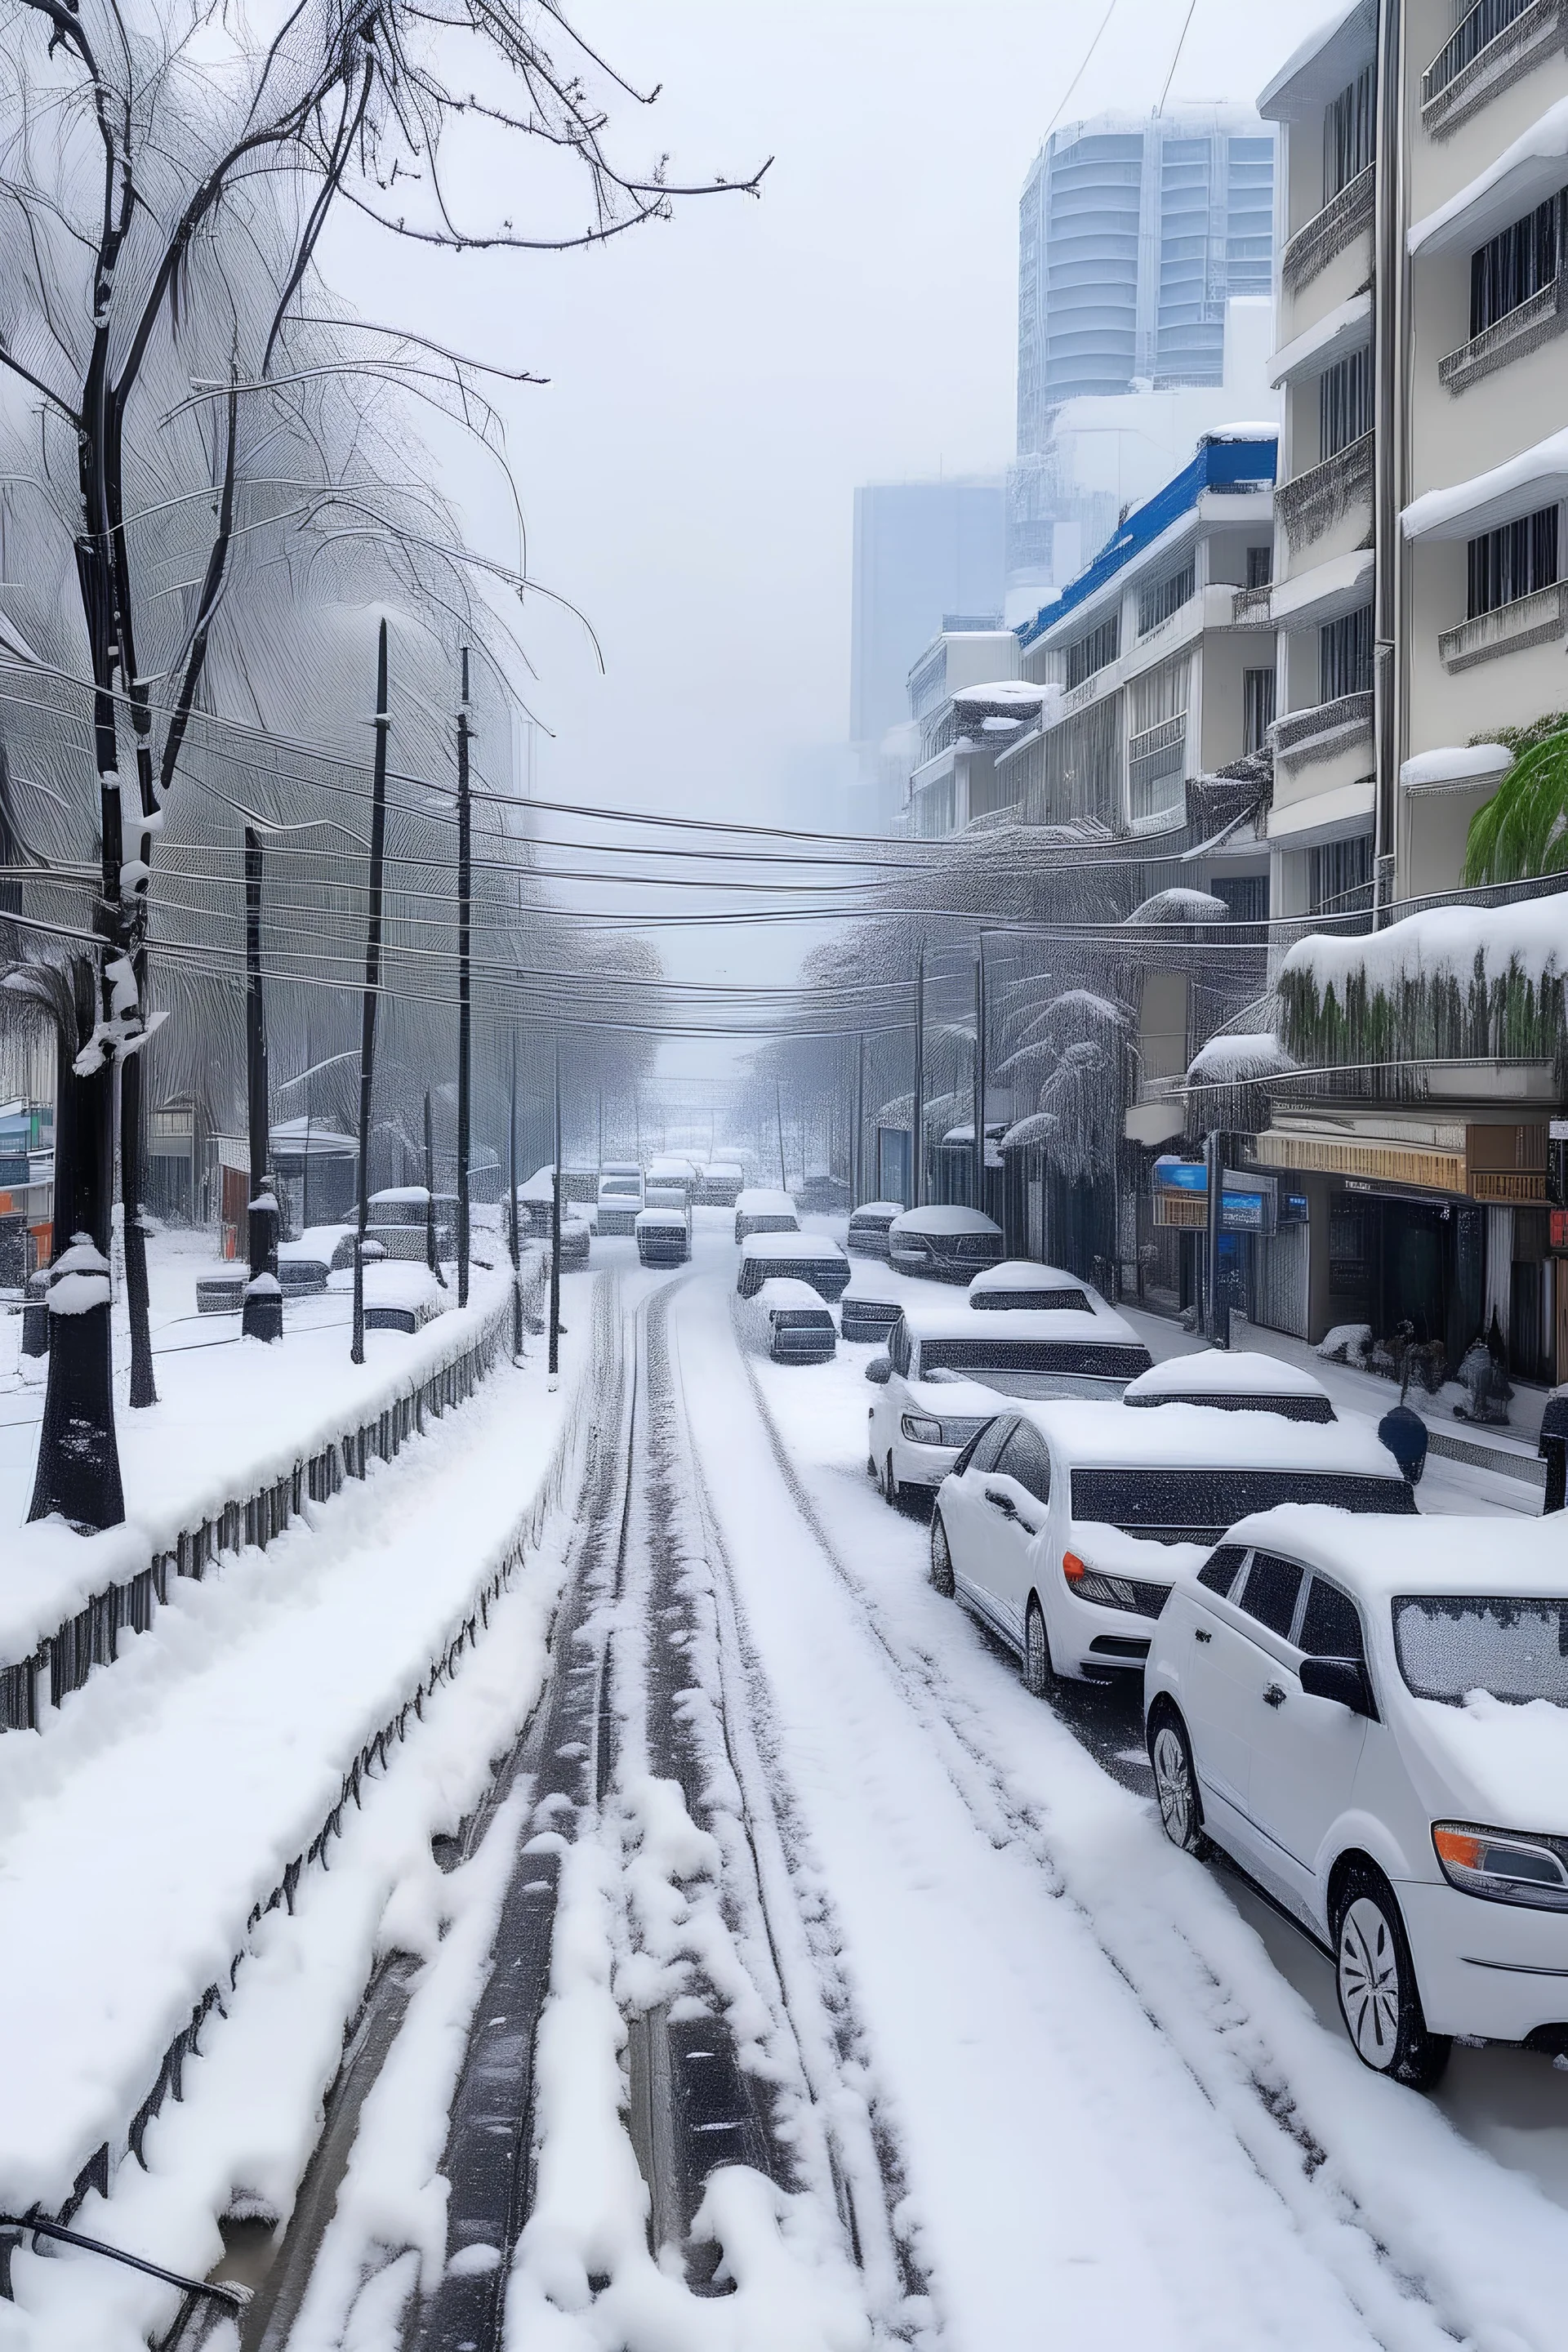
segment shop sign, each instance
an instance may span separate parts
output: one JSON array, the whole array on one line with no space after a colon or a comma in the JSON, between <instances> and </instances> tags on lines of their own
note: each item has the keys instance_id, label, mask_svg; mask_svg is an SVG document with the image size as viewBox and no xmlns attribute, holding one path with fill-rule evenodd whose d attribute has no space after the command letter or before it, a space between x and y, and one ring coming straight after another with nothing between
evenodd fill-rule
<instances>
[{"instance_id":1,"label":"shop sign","mask_svg":"<svg viewBox=\"0 0 1568 2352\"><path fill-rule=\"evenodd\" d=\"M1277 1185L1274 1178L1254 1171L1226 1170L1222 1174L1221 1232L1268 1236L1277 1230ZM1207 1172L1205 1164L1165 1156L1154 1160L1152 1173L1156 1223L1194 1226L1199 1220L1194 1213L1202 1202L1206 1213ZM1307 1205L1303 1196L1289 1196L1300 1201L1300 1216L1306 1216ZM1161 1214L1166 1205L1176 1213Z\"/></svg>"},{"instance_id":2,"label":"shop sign","mask_svg":"<svg viewBox=\"0 0 1568 2352\"><path fill-rule=\"evenodd\" d=\"M1555 1208L1549 1211L1549 1241L1551 1249L1555 1253L1568 1253L1568 1209Z\"/></svg>"}]
</instances>

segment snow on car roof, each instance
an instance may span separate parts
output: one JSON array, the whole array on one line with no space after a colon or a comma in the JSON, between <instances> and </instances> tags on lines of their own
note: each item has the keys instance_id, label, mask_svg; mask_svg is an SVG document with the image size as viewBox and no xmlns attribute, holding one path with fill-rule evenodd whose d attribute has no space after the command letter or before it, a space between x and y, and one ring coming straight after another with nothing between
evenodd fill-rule
<instances>
[{"instance_id":1,"label":"snow on car roof","mask_svg":"<svg viewBox=\"0 0 1568 2352\"><path fill-rule=\"evenodd\" d=\"M910 1301L902 1306L903 1319L912 1339L959 1339L972 1342L989 1339L1006 1348L1029 1340L1061 1342L1081 1340L1121 1347L1142 1345L1135 1330L1112 1310L1102 1307L1098 1311L1021 1309L1003 1315L976 1316L965 1291L955 1303Z\"/></svg>"},{"instance_id":2,"label":"snow on car roof","mask_svg":"<svg viewBox=\"0 0 1568 2352\"><path fill-rule=\"evenodd\" d=\"M787 1192L775 1189L753 1187L744 1189L739 1193L735 1206L738 1213L770 1211L795 1213L796 1207L794 1198Z\"/></svg>"},{"instance_id":3,"label":"snow on car roof","mask_svg":"<svg viewBox=\"0 0 1568 2352\"><path fill-rule=\"evenodd\" d=\"M884 1217L890 1220L906 1213L901 1202L884 1201L873 1201L859 1204L851 1213L850 1223L859 1218Z\"/></svg>"},{"instance_id":4,"label":"snow on car roof","mask_svg":"<svg viewBox=\"0 0 1568 2352\"><path fill-rule=\"evenodd\" d=\"M370 1195L370 1205L395 1203L425 1203L427 1198L426 1187L422 1186L401 1186L383 1189Z\"/></svg>"},{"instance_id":5,"label":"snow on car roof","mask_svg":"<svg viewBox=\"0 0 1568 2352\"><path fill-rule=\"evenodd\" d=\"M1268 1468L1309 1470L1401 1480L1397 1466L1369 1424L1301 1423L1274 1415L1240 1413L1205 1406L1174 1402L1155 1413L1110 1402L1017 1401L1013 1408L1033 1421L1071 1466L1147 1468Z\"/></svg>"},{"instance_id":6,"label":"snow on car roof","mask_svg":"<svg viewBox=\"0 0 1568 2352\"><path fill-rule=\"evenodd\" d=\"M600 1176L640 1176L642 1171L637 1162L606 1161L600 1164Z\"/></svg>"},{"instance_id":7,"label":"snow on car roof","mask_svg":"<svg viewBox=\"0 0 1568 2352\"><path fill-rule=\"evenodd\" d=\"M840 1244L830 1236L813 1234L775 1233L747 1235L740 1244L742 1258L750 1258L844 1262L845 1254Z\"/></svg>"},{"instance_id":8,"label":"snow on car roof","mask_svg":"<svg viewBox=\"0 0 1568 2352\"><path fill-rule=\"evenodd\" d=\"M793 1311L813 1310L831 1324L831 1317L822 1297L809 1284L796 1277L773 1276L764 1281L755 1295L757 1304L764 1309L787 1308Z\"/></svg>"},{"instance_id":9,"label":"snow on car roof","mask_svg":"<svg viewBox=\"0 0 1568 2352\"><path fill-rule=\"evenodd\" d=\"M894 1221L891 1230L895 1236L905 1232L926 1233L942 1235L984 1234L1000 1236L1002 1228L978 1210L956 1205L928 1205L900 1212Z\"/></svg>"},{"instance_id":10,"label":"snow on car roof","mask_svg":"<svg viewBox=\"0 0 1568 2352\"><path fill-rule=\"evenodd\" d=\"M744 1174L740 1162L719 1160L710 1160L705 1163L706 1175L710 1178Z\"/></svg>"},{"instance_id":11,"label":"snow on car roof","mask_svg":"<svg viewBox=\"0 0 1568 2352\"><path fill-rule=\"evenodd\" d=\"M1542 1594L1568 1598L1568 1532L1556 1515L1531 1521L1510 1517L1505 1531L1496 1517L1432 1517L1367 1520L1318 1505L1283 1505L1240 1521L1231 1532L1237 1540L1273 1547L1327 1570L1370 1601L1403 1593L1490 1593L1508 1598ZM1348 1433L1344 1423L1331 1431L1279 1424L1342 1442Z\"/></svg>"},{"instance_id":12,"label":"snow on car roof","mask_svg":"<svg viewBox=\"0 0 1568 2352\"><path fill-rule=\"evenodd\" d=\"M1166 1359L1130 1383L1125 1398L1136 1403L1171 1396L1236 1395L1329 1398L1329 1391L1309 1370L1258 1351L1228 1351L1214 1348Z\"/></svg>"},{"instance_id":13,"label":"snow on car roof","mask_svg":"<svg viewBox=\"0 0 1568 2352\"><path fill-rule=\"evenodd\" d=\"M687 1222L684 1212L673 1208L655 1206L639 1211L635 1222L637 1230L675 1228L685 1230Z\"/></svg>"},{"instance_id":14,"label":"snow on car roof","mask_svg":"<svg viewBox=\"0 0 1568 2352\"><path fill-rule=\"evenodd\" d=\"M1080 1292L1093 1307L1100 1303L1093 1288L1079 1276L1058 1267L1026 1260L1011 1259L985 1268L975 1275L968 1285L969 1293L1015 1290L1037 1291L1059 1288Z\"/></svg>"}]
</instances>

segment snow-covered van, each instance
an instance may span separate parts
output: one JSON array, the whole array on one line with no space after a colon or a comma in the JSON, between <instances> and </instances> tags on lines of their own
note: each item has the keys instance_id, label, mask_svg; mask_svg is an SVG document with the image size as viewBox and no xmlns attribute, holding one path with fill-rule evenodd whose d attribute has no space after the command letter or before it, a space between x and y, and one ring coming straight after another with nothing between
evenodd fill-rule
<instances>
[{"instance_id":1,"label":"snow-covered van","mask_svg":"<svg viewBox=\"0 0 1568 2352\"><path fill-rule=\"evenodd\" d=\"M795 1203L789 1192L750 1186L740 1191L735 1202L734 1237L738 1244L755 1233L786 1233L799 1231L799 1220Z\"/></svg>"},{"instance_id":2,"label":"snow-covered van","mask_svg":"<svg viewBox=\"0 0 1568 2352\"><path fill-rule=\"evenodd\" d=\"M1074 1274L1033 1261L1012 1259L988 1266L973 1276L968 1286L969 1306L980 1311L1091 1312L1109 1311L1093 1287Z\"/></svg>"},{"instance_id":3,"label":"snow-covered van","mask_svg":"<svg viewBox=\"0 0 1568 2352\"><path fill-rule=\"evenodd\" d=\"M637 1217L644 1206L644 1180L640 1170L633 1163L606 1163L601 1168L597 1193L596 1214L597 1228L601 1236L631 1234L635 1230Z\"/></svg>"},{"instance_id":4,"label":"snow-covered van","mask_svg":"<svg viewBox=\"0 0 1568 2352\"><path fill-rule=\"evenodd\" d=\"M937 1587L959 1599L1021 1655L1030 1688L1043 1695L1054 1677L1105 1681L1141 1671L1173 1589L1195 1577L1209 1549L1238 1517L1284 1503L1323 1503L1384 1520L1414 1512L1414 1494L1370 1425L1300 1423L1273 1413L1173 1403L1157 1411L1130 1410L1124 1403L1026 1402L997 1417L942 1485L932 1521L931 1576Z\"/></svg>"},{"instance_id":5,"label":"snow-covered van","mask_svg":"<svg viewBox=\"0 0 1568 2352\"><path fill-rule=\"evenodd\" d=\"M1150 1368L1150 1354L1128 1324L1112 1313L1044 1312L979 1318L964 1301L904 1304L889 1333L888 1353L866 1365L866 1377L879 1391L868 1411L868 1460L888 1500L897 1503L903 1490L937 1488L982 1417L994 1415L1008 1397L1116 1399L1128 1381ZM955 1402L956 1387L979 1404Z\"/></svg>"},{"instance_id":6,"label":"snow-covered van","mask_svg":"<svg viewBox=\"0 0 1568 2352\"><path fill-rule=\"evenodd\" d=\"M1005 1244L1000 1228L993 1220L973 1209L953 1205L931 1205L900 1212L889 1227L889 1255L893 1265L905 1274L939 1279L967 1282L981 1267L1002 1261Z\"/></svg>"},{"instance_id":7,"label":"snow-covered van","mask_svg":"<svg viewBox=\"0 0 1568 2352\"><path fill-rule=\"evenodd\" d=\"M776 1362L795 1364L815 1364L830 1360L836 1353L837 1336L831 1311L817 1292L806 1282L794 1277L773 1277L765 1282L756 1295L756 1302L769 1330L770 1354Z\"/></svg>"},{"instance_id":8,"label":"snow-covered van","mask_svg":"<svg viewBox=\"0 0 1568 2352\"><path fill-rule=\"evenodd\" d=\"M754 1297L767 1281L782 1277L805 1281L823 1299L837 1300L847 1286L851 1270L843 1248L828 1235L765 1231L750 1234L742 1244L736 1286L742 1297Z\"/></svg>"},{"instance_id":9,"label":"snow-covered van","mask_svg":"<svg viewBox=\"0 0 1568 2352\"><path fill-rule=\"evenodd\" d=\"M671 1208L647 1208L636 1217L635 1228L640 1263L646 1266L661 1266L685 1264L690 1256L690 1235L689 1219L683 1211Z\"/></svg>"},{"instance_id":10,"label":"snow-covered van","mask_svg":"<svg viewBox=\"0 0 1568 2352\"><path fill-rule=\"evenodd\" d=\"M700 1173L696 1200L701 1204L733 1209L744 1184L744 1171L739 1163L714 1160L707 1162Z\"/></svg>"},{"instance_id":11,"label":"snow-covered van","mask_svg":"<svg viewBox=\"0 0 1568 2352\"><path fill-rule=\"evenodd\" d=\"M1212 1838L1334 1954L1340 2005L1354 2047L1368 2066L1421 2088L1437 2079L1455 2035L1568 2051L1568 1549L1562 1518L1498 1520L1436 1517L1394 1526L1320 1507L1282 1507L1236 1523L1194 1577L1180 1579L1154 1633L1145 1681L1147 1730L1163 1820L1172 1841L1194 1852Z\"/></svg>"}]
</instances>

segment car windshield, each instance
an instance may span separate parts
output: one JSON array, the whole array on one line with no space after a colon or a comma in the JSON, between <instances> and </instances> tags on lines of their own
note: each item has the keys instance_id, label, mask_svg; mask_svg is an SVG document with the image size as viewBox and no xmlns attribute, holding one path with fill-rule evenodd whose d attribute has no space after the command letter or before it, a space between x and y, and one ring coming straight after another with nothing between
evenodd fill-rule
<instances>
[{"instance_id":1,"label":"car windshield","mask_svg":"<svg viewBox=\"0 0 1568 2352\"><path fill-rule=\"evenodd\" d=\"M1297 1469L1162 1468L1076 1469L1071 1474L1071 1516L1076 1522L1100 1522L1159 1540L1217 1540L1229 1526L1245 1517L1288 1503L1323 1503L1358 1514L1414 1515L1415 1495L1401 1476L1350 1475Z\"/></svg>"},{"instance_id":2,"label":"car windshield","mask_svg":"<svg viewBox=\"0 0 1568 2352\"><path fill-rule=\"evenodd\" d=\"M1073 1399L1114 1402L1122 1393L1124 1380L1067 1372L1039 1372L984 1370L963 1376L1004 1395L1025 1400Z\"/></svg>"},{"instance_id":3,"label":"car windshield","mask_svg":"<svg viewBox=\"0 0 1568 2352\"><path fill-rule=\"evenodd\" d=\"M1029 1373L1079 1374L1101 1380L1129 1380L1149 1368L1148 1351L1141 1346L1089 1341L1052 1341L1008 1339L1003 1330L973 1337L931 1338L921 1342L921 1376L942 1368L983 1377L999 1373Z\"/></svg>"},{"instance_id":4,"label":"car windshield","mask_svg":"<svg viewBox=\"0 0 1568 2352\"><path fill-rule=\"evenodd\" d=\"M996 1287L986 1289L973 1289L970 1294L970 1307L979 1311L1092 1312L1087 1294L1077 1288L1034 1289Z\"/></svg>"},{"instance_id":5,"label":"car windshield","mask_svg":"<svg viewBox=\"0 0 1568 2352\"><path fill-rule=\"evenodd\" d=\"M600 1191L603 1195L621 1197L636 1197L641 1189L638 1180L628 1178L605 1179L601 1184Z\"/></svg>"},{"instance_id":6,"label":"car windshield","mask_svg":"<svg viewBox=\"0 0 1568 2352\"><path fill-rule=\"evenodd\" d=\"M1456 1703L1473 1691L1484 1691L1501 1700L1521 1703L1541 1698L1568 1707L1568 1599L1513 1599L1488 1595L1399 1598L1393 1604L1396 1655L1407 1685L1415 1696Z\"/></svg>"}]
</instances>

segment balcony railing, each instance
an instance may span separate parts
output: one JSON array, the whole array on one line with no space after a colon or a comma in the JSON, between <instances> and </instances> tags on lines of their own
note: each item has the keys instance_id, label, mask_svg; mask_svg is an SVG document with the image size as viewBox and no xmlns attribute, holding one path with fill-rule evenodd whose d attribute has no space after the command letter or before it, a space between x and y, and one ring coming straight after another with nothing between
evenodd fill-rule
<instances>
[{"instance_id":1,"label":"balcony railing","mask_svg":"<svg viewBox=\"0 0 1568 2352\"><path fill-rule=\"evenodd\" d=\"M1568 325L1568 275L1561 274L1438 362L1439 382L1456 394L1476 381L1542 344Z\"/></svg>"},{"instance_id":2,"label":"balcony railing","mask_svg":"<svg viewBox=\"0 0 1568 2352\"><path fill-rule=\"evenodd\" d=\"M1277 758L1304 764L1331 756L1350 739L1372 729L1373 698L1370 691L1353 693L1286 715L1274 722L1269 731Z\"/></svg>"},{"instance_id":3,"label":"balcony railing","mask_svg":"<svg viewBox=\"0 0 1568 2352\"><path fill-rule=\"evenodd\" d=\"M1533 62L1535 50L1547 45L1564 12L1564 0L1478 0L1422 77L1423 123L1430 132L1468 111L1515 79Z\"/></svg>"},{"instance_id":4,"label":"balcony railing","mask_svg":"<svg viewBox=\"0 0 1568 2352\"><path fill-rule=\"evenodd\" d=\"M1292 550L1313 541L1341 520L1355 504L1371 501L1373 476L1373 436L1369 432L1329 457L1280 485L1276 495L1276 509Z\"/></svg>"},{"instance_id":5,"label":"balcony railing","mask_svg":"<svg viewBox=\"0 0 1568 2352\"><path fill-rule=\"evenodd\" d=\"M1288 241L1281 255L1281 278L1286 289L1295 292L1310 282L1332 257L1372 224L1374 201L1375 164L1369 164L1345 185L1322 209Z\"/></svg>"},{"instance_id":6,"label":"balcony railing","mask_svg":"<svg viewBox=\"0 0 1568 2352\"><path fill-rule=\"evenodd\" d=\"M1552 641L1568 633L1568 586L1558 583L1473 618L1438 635L1438 651L1446 669L1454 672L1502 655Z\"/></svg>"},{"instance_id":7,"label":"balcony railing","mask_svg":"<svg viewBox=\"0 0 1568 2352\"><path fill-rule=\"evenodd\" d=\"M1129 742L1129 814L1134 824L1165 814L1180 803L1183 795L1185 758L1187 715L1184 710L1131 737Z\"/></svg>"},{"instance_id":8,"label":"balcony railing","mask_svg":"<svg viewBox=\"0 0 1568 2352\"><path fill-rule=\"evenodd\" d=\"M1271 622L1272 583L1263 583L1257 586L1236 589L1234 596L1232 618L1234 625L1266 626Z\"/></svg>"}]
</instances>

